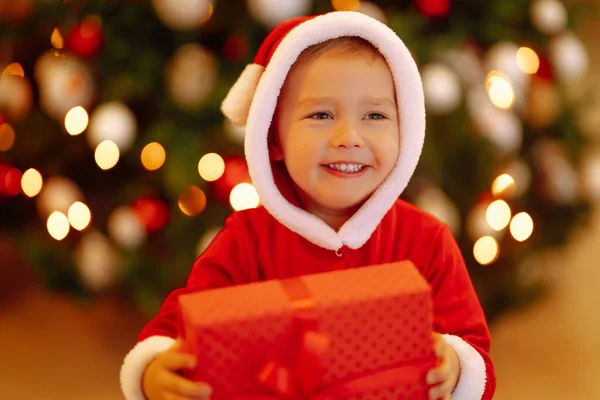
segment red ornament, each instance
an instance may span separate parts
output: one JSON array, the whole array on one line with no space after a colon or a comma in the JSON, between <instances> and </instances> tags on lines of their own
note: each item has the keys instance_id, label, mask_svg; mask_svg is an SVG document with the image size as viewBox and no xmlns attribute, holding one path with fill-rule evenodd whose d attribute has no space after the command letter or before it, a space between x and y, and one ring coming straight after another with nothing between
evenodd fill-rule
<instances>
[{"instance_id":1,"label":"red ornament","mask_svg":"<svg viewBox=\"0 0 600 400\"><path fill-rule=\"evenodd\" d=\"M538 70L535 74L536 77L540 78L545 81L550 82L554 81L554 76L551 64L547 58L543 56L538 52L539 66Z\"/></svg>"},{"instance_id":2,"label":"red ornament","mask_svg":"<svg viewBox=\"0 0 600 400\"><path fill-rule=\"evenodd\" d=\"M416 0L415 3L416 7L419 11L425 15L432 17L442 17L448 14L450 10L450 0Z\"/></svg>"},{"instance_id":3,"label":"red ornament","mask_svg":"<svg viewBox=\"0 0 600 400\"><path fill-rule=\"evenodd\" d=\"M233 188L240 183L251 183L251 181L246 161L243 157L237 156L224 157L225 167L223 175L217 180L210 183L210 193L219 201L228 204L229 202L229 196Z\"/></svg>"},{"instance_id":4,"label":"red ornament","mask_svg":"<svg viewBox=\"0 0 600 400\"><path fill-rule=\"evenodd\" d=\"M65 42L65 48L74 54L83 58L89 59L95 57L99 52L102 46L102 37L101 22L98 17L88 17L70 31L66 37Z\"/></svg>"},{"instance_id":5,"label":"red ornament","mask_svg":"<svg viewBox=\"0 0 600 400\"><path fill-rule=\"evenodd\" d=\"M170 215L169 207L161 200L157 198L146 197L142 197L132 203L131 208L134 213L138 218L148 233L153 233L165 226L169 219Z\"/></svg>"},{"instance_id":6,"label":"red ornament","mask_svg":"<svg viewBox=\"0 0 600 400\"><path fill-rule=\"evenodd\" d=\"M0 163L0 198L7 197L15 196L21 192L21 181L22 173L19 169L11 167L10 165Z\"/></svg>"},{"instance_id":7,"label":"red ornament","mask_svg":"<svg viewBox=\"0 0 600 400\"><path fill-rule=\"evenodd\" d=\"M249 50L249 46L248 42L245 38L237 36L233 36L228 38L224 45L223 50L224 57L232 61L239 61L245 58Z\"/></svg>"}]
</instances>

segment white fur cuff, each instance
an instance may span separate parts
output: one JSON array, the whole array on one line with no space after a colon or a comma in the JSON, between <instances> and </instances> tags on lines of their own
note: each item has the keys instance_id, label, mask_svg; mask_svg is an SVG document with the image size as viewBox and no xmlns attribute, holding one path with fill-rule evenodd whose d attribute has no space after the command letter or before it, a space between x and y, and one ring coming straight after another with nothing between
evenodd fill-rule
<instances>
[{"instance_id":1,"label":"white fur cuff","mask_svg":"<svg viewBox=\"0 0 600 400\"><path fill-rule=\"evenodd\" d=\"M480 400L483 396L485 390L486 380L486 365L480 353L460 337L452 335L444 334L443 338L455 351L458 357L460 365L460 378L454 391L451 397L452 400Z\"/></svg>"},{"instance_id":2,"label":"white fur cuff","mask_svg":"<svg viewBox=\"0 0 600 400\"><path fill-rule=\"evenodd\" d=\"M138 343L127 355L124 360L120 373L120 381L122 391L126 400L147 400L142 389L142 376L148 364L160 353L172 346L175 341L173 338L162 336L152 336Z\"/></svg>"}]
</instances>

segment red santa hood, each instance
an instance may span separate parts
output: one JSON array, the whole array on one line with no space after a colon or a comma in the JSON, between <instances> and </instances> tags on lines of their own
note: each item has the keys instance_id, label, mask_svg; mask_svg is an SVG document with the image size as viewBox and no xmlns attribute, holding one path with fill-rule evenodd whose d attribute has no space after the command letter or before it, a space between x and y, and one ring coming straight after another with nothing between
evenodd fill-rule
<instances>
[{"instance_id":1,"label":"red santa hood","mask_svg":"<svg viewBox=\"0 0 600 400\"><path fill-rule=\"evenodd\" d=\"M425 109L422 82L414 59L399 37L386 25L359 12L332 12L324 15L296 18L282 23L271 32L260 47L253 64L248 65L223 102L221 111L236 124L246 127L245 150L251 178L263 205L271 215L284 225L313 243L326 249L337 250L344 246L354 249L359 248L367 242L381 220L406 187L416 167L423 145L425 130ZM400 153L394 169L383 183L353 216L337 232L322 220L299 207L283 189L279 171L274 171L269 157L268 140L269 128L275 112L278 96L290 69L302 51L313 45L344 36L361 37L374 45L387 61L393 76L397 96L400 125Z\"/></svg>"}]
</instances>

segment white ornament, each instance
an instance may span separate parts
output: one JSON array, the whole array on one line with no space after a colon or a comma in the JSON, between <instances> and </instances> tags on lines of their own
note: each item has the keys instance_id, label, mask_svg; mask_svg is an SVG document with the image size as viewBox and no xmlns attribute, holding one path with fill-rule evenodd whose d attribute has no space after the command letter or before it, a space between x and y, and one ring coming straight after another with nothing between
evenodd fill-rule
<instances>
[{"instance_id":1,"label":"white ornament","mask_svg":"<svg viewBox=\"0 0 600 400\"><path fill-rule=\"evenodd\" d=\"M545 34L554 34L563 30L566 26L568 17L566 8L562 1L558 0L536 0L531 4L530 11L530 15L533 25L541 32Z\"/></svg>"},{"instance_id":2,"label":"white ornament","mask_svg":"<svg viewBox=\"0 0 600 400\"><path fill-rule=\"evenodd\" d=\"M82 279L91 290L98 291L106 288L115 282L119 275L120 271L120 256L117 250L111 244L105 236L96 231L90 231L84 235L74 253L78 271Z\"/></svg>"},{"instance_id":3,"label":"white ornament","mask_svg":"<svg viewBox=\"0 0 600 400\"><path fill-rule=\"evenodd\" d=\"M190 109L198 106L210 95L216 84L218 75L217 70L217 63L214 57L208 50L201 46L196 44L187 44L180 47L174 55L172 60L167 67L166 73L168 86L174 101L183 109Z\"/></svg>"},{"instance_id":4,"label":"white ornament","mask_svg":"<svg viewBox=\"0 0 600 400\"><path fill-rule=\"evenodd\" d=\"M95 93L95 85L94 80L87 66L77 59L73 57L61 57L43 56L38 59L38 63L43 63L42 67L36 65L35 69L39 87L40 103L45 112L58 121L62 122L67 112L74 107L79 106L88 109L91 107Z\"/></svg>"},{"instance_id":5,"label":"white ornament","mask_svg":"<svg viewBox=\"0 0 600 400\"><path fill-rule=\"evenodd\" d=\"M44 182L42 189L37 198L37 204L38 210L44 219L54 211L58 211L66 215L71 205L78 201L83 201L84 197L82 192L76 184L71 180L65 177L59 176L52 176Z\"/></svg>"},{"instance_id":6,"label":"white ornament","mask_svg":"<svg viewBox=\"0 0 600 400\"><path fill-rule=\"evenodd\" d=\"M212 16L213 6L212 2L208 0L152 0L153 6L158 17L164 25L172 29L181 30L193 30L198 28Z\"/></svg>"},{"instance_id":7,"label":"white ornament","mask_svg":"<svg viewBox=\"0 0 600 400\"><path fill-rule=\"evenodd\" d=\"M584 46L574 33L566 32L552 39L550 43L550 60L552 64L557 72L560 79L565 82L571 82L581 78L587 73L589 64L588 54Z\"/></svg>"},{"instance_id":8,"label":"white ornament","mask_svg":"<svg viewBox=\"0 0 600 400\"><path fill-rule=\"evenodd\" d=\"M427 111L436 114L444 114L453 111L459 105L462 96L462 92L458 77L455 72L445 65L439 64L431 64L423 68L422 76L426 106Z\"/></svg>"},{"instance_id":9,"label":"white ornament","mask_svg":"<svg viewBox=\"0 0 600 400\"><path fill-rule=\"evenodd\" d=\"M579 176L564 154L564 150L559 142L547 140L536 143L533 152L536 162L541 172L546 194L553 202L563 205L569 205L574 204L577 200L579 192Z\"/></svg>"},{"instance_id":10,"label":"white ornament","mask_svg":"<svg viewBox=\"0 0 600 400\"><path fill-rule=\"evenodd\" d=\"M375 4L371 2L365 1L361 1L357 11L369 16L387 25L387 18L385 12L379 7Z\"/></svg>"},{"instance_id":11,"label":"white ornament","mask_svg":"<svg viewBox=\"0 0 600 400\"><path fill-rule=\"evenodd\" d=\"M196 257L199 257L206 249L222 229L222 227L216 227L208 230L204 234L199 241L196 247Z\"/></svg>"},{"instance_id":12,"label":"white ornament","mask_svg":"<svg viewBox=\"0 0 600 400\"><path fill-rule=\"evenodd\" d=\"M515 153L520 147L523 140L523 128L519 119L513 111L500 109L491 102L484 88L480 87L469 92L467 101L467 105L476 128L481 134L495 144L498 149L504 153Z\"/></svg>"},{"instance_id":13,"label":"white ornament","mask_svg":"<svg viewBox=\"0 0 600 400\"><path fill-rule=\"evenodd\" d=\"M234 142L239 144L243 144L245 139L245 132L246 134L245 128L234 124L227 118L224 119L224 124L223 128L226 133Z\"/></svg>"},{"instance_id":14,"label":"white ornament","mask_svg":"<svg viewBox=\"0 0 600 400\"><path fill-rule=\"evenodd\" d=\"M295 17L305 15L310 12L311 6L311 0L248 0L247 4L249 11L254 18L269 27L274 27L283 21Z\"/></svg>"},{"instance_id":15,"label":"white ornament","mask_svg":"<svg viewBox=\"0 0 600 400\"><path fill-rule=\"evenodd\" d=\"M470 87L478 85L485 81L485 72L476 52L470 48L463 48L459 49L453 49L446 52L441 55L441 59L453 69L459 77L461 82Z\"/></svg>"},{"instance_id":16,"label":"white ornament","mask_svg":"<svg viewBox=\"0 0 600 400\"><path fill-rule=\"evenodd\" d=\"M415 201L415 205L427 212L433 215L441 221L447 224L451 229L455 236L460 233L461 214L456 206L448 196L439 189L431 187L424 190L419 194Z\"/></svg>"},{"instance_id":17,"label":"white ornament","mask_svg":"<svg viewBox=\"0 0 600 400\"><path fill-rule=\"evenodd\" d=\"M143 243L146 238L146 232L141 222L130 207L122 206L112 212L108 219L107 228L109 234L112 239L116 243L122 248L130 250L138 247Z\"/></svg>"},{"instance_id":18,"label":"white ornament","mask_svg":"<svg viewBox=\"0 0 600 400\"><path fill-rule=\"evenodd\" d=\"M593 154L592 153L584 155L580 168L581 180L581 187L580 189L583 195L589 200L595 203L600 202L600 153Z\"/></svg>"},{"instance_id":19,"label":"white ornament","mask_svg":"<svg viewBox=\"0 0 600 400\"><path fill-rule=\"evenodd\" d=\"M137 129L137 123L134 115L126 105L118 102L109 102L99 106L92 112L89 125L87 131L87 139L90 146L94 149L105 140L109 140L115 143L122 154L130 149L135 140Z\"/></svg>"}]
</instances>

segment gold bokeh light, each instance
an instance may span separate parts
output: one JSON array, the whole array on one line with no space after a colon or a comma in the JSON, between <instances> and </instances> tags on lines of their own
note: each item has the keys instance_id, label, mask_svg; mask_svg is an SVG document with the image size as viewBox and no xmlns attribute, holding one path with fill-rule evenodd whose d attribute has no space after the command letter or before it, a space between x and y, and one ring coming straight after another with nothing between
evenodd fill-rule
<instances>
[{"instance_id":1,"label":"gold bokeh light","mask_svg":"<svg viewBox=\"0 0 600 400\"><path fill-rule=\"evenodd\" d=\"M70 228L69 220L62 212L55 211L48 217L47 224L47 228L49 233L54 239L59 241L64 239L68 235Z\"/></svg>"},{"instance_id":2,"label":"gold bokeh light","mask_svg":"<svg viewBox=\"0 0 600 400\"><path fill-rule=\"evenodd\" d=\"M225 170L225 164L223 158L219 155L215 153L210 153L203 156L200 160L198 166L198 170L201 177L205 180L210 182L218 180L223 174Z\"/></svg>"},{"instance_id":3,"label":"gold bokeh light","mask_svg":"<svg viewBox=\"0 0 600 400\"><path fill-rule=\"evenodd\" d=\"M84 203L77 201L72 204L69 208L68 213L68 219L71 226L76 230L81 231L88 227L91 221L91 213L88 207Z\"/></svg>"},{"instance_id":4,"label":"gold bokeh light","mask_svg":"<svg viewBox=\"0 0 600 400\"><path fill-rule=\"evenodd\" d=\"M230 202L233 209L237 211L258 207L260 200L257 192L253 185L248 183L240 183L234 187L230 194Z\"/></svg>"},{"instance_id":5,"label":"gold bokeh light","mask_svg":"<svg viewBox=\"0 0 600 400\"><path fill-rule=\"evenodd\" d=\"M156 142L152 142L144 147L141 153L141 160L142 164L147 170L152 171L159 169L164 163L166 159L166 153L162 145Z\"/></svg>"},{"instance_id":6,"label":"gold bokeh light","mask_svg":"<svg viewBox=\"0 0 600 400\"><path fill-rule=\"evenodd\" d=\"M533 221L527 212L522 212L515 215L512 220L510 224L510 230L511 234L517 241L522 242L528 239L532 235L534 227Z\"/></svg>"},{"instance_id":7,"label":"gold bokeh light","mask_svg":"<svg viewBox=\"0 0 600 400\"><path fill-rule=\"evenodd\" d=\"M80 106L76 106L68 111L65 117L65 128L69 134L73 136L81 134L88 126L89 118L88 114L84 108Z\"/></svg>"},{"instance_id":8,"label":"gold bokeh light","mask_svg":"<svg viewBox=\"0 0 600 400\"><path fill-rule=\"evenodd\" d=\"M15 134L14 130L10 124L6 123L0 123L0 151L7 151L13 146L15 139Z\"/></svg>"},{"instance_id":9,"label":"gold bokeh light","mask_svg":"<svg viewBox=\"0 0 600 400\"><path fill-rule=\"evenodd\" d=\"M31 198L35 196L40 193L43 185L43 181L42 176L37 170L31 168L25 171L21 179L21 186L23 191L27 196Z\"/></svg>"},{"instance_id":10,"label":"gold bokeh light","mask_svg":"<svg viewBox=\"0 0 600 400\"><path fill-rule=\"evenodd\" d=\"M514 91L512 85L507 77L497 71L493 71L488 74L486 81L486 85L489 96L493 104L499 108L504 109L509 109L514 105L515 99Z\"/></svg>"},{"instance_id":11,"label":"gold bokeh light","mask_svg":"<svg viewBox=\"0 0 600 400\"><path fill-rule=\"evenodd\" d=\"M486 220L491 228L497 231L504 229L509 224L511 217L511 211L509 205L505 201L501 200L496 200L489 205L486 211Z\"/></svg>"},{"instance_id":12,"label":"gold bokeh light","mask_svg":"<svg viewBox=\"0 0 600 400\"><path fill-rule=\"evenodd\" d=\"M540 60L535 51L530 48L526 47L521 47L517 52L516 57L516 61L519 68L524 72L528 74L535 74L539 70L540 64Z\"/></svg>"},{"instance_id":13,"label":"gold bokeh light","mask_svg":"<svg viewBox=\"0 0 600 400\"><path fill-rule=\"evenodd\" d=\"M178 201L178 205L181 211L185 214L189 216L193 216L199 214L205 209L206 205L206 197L203 191L199 188L195 186L187 186L182 192L179 197Z\"/></svg>"},{"instance_id":14,"label":"gold bokeh light","mask_svg":"<svg viewBox=\"0 0 600 400\"><path fill-rule=\"evenodd\" d=\"M120 153L118 148L116 144L109 140L105 140L98 145L95 151L95 159L97 164L101 169L106 170L113 168L117 164L120 157Z\"/></svg>"},{"instance_id":15,"label":"gold bokeh light","mask_svg":"<svg viewBox=\"0 0 600 400\"><path fill-rule=\"evenodd\" d=\"M498 258L499 252L499 245L497 241L493 237L489 236L484 236L478 240L474 245L473 252L475 258L478 263L482 265L488 265L494 262Z\"/></svg>"}]
</instances>

